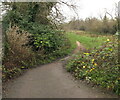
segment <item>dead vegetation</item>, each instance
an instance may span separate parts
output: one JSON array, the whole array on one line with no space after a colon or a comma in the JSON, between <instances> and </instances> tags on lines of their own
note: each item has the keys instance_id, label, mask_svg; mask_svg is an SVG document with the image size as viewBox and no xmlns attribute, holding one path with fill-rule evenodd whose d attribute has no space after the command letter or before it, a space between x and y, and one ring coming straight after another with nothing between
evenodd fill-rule
<instances>
[{"instance_id":1,"label":"dead vegetation","mask_svg":"<svg viewBox=\"0 0 120 100\"><path fill-rule=\"evenodd\" d=\"M22 31L16 26L14 26L10 28L9 29L7 32L7 40L9 45L8 46L8 52L7 57L6 57L4 62L5 62L4 66L7 67L9 67L11 70L11 66L12 68L16 66L17 66L17 67L21 65L22 67L23 62L24 64L26 60L27 62L31 60L30 58L33 56L32 52L30 47L24 45L28 42L28 37L30 34L24 31Z\"/></svg>"}]
</instances>

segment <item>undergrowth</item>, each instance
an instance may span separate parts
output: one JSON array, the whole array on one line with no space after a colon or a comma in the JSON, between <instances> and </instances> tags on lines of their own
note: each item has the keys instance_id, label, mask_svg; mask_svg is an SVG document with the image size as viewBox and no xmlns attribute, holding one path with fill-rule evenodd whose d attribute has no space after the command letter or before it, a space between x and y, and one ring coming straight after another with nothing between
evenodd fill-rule
<instances>
[{"instance_id":1,"label":"undergrowth","mask_svg":"<svg viewBox=\"0 0 120 100\"><path fill-rule=\"evenodd\" d=\"M108 40L104 42L104 45L103 45L97 49L92 50L90 53L82 53L76 56L74 59L70 60L66 66L67 71L71 72L77 79L85 80L93 83L102 87L106 88L115 92L115 93L120 95L120 77L119 66L120 66L118 62L118 39L116 38L114 38L114 41L109 40L111 39L106 39Z\"/></svg>"}]
</instances>

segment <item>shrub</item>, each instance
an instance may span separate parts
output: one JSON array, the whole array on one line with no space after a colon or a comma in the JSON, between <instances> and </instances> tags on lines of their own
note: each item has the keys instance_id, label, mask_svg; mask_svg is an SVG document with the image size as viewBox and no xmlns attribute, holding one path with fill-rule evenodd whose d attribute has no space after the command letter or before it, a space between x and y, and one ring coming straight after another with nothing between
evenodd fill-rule
<instances>
[{"instance_id":1,"label":"shrub","mask_svg":"<svg viewBox=\"0 0 120 100\"><path fill-rule=\"evenodd\" d=\"M69 43L66 41L68 41L66 37L65 36L62 31L57 30L53 29L49 26L33 24L33 29L30 29L29 31L31 34L30 38L29 36L29 41L28 45L30 45L33 49L34 51L43 50L47 55L47 53L51 53L55 51L56 50L58 50L64 47L69 46Z\"/></svg>"},{"instance_id":2,"label":"shrub","mask_svg":"<svg viewBox=\"0 0 120 100\"><path fill-rule=\"evenodd\" d=\"M30 48L25 46L25 45L28 41L28 36L31 35L27 32L23 31L19 32L19 28L16 26L11 27L13 28L8 28L10 29L6 32L7 38L7 45L8 49L6 53L5 55L4 53L3 64L5 68L5 70L3 70L3 75L5 75L8 77L4 77L7 78L8 78L9 75L8 74L10 70L10 74L11 73L13 69L13 72L15 68L15 71L19 71L21 68L21 66L25 66L25 68L29 67L26 65L28 64L30 65L33 61L32 57L34 57L34 55ZM3 81L4 79L4 78L3 76Z\"/></svg>"}]
</instances>

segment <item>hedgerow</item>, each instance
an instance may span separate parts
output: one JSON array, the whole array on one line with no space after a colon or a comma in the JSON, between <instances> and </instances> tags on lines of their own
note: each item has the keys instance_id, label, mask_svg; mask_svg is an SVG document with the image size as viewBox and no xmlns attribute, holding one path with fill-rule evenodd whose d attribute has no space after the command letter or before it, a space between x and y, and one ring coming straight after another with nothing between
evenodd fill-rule
<instances>
[{"instance_id":1,"label":"hedgerow","mask_svg":"<svg viewBox=\"0 0 120 100\"><path fill-rule=\"evenodd\" d=\"M120 66L118 62L118 40L116 37L113 42L109 39L107 39L103 45L97 49L93 50L89 53L81 53L81 54L76 56L75 59L70 60L66 66L67 71L68 71L74 74L74 76L78 79L86 80L100 86L111 90L120 95L120 77L119 66Z\"/></svg>"}]
</instances>

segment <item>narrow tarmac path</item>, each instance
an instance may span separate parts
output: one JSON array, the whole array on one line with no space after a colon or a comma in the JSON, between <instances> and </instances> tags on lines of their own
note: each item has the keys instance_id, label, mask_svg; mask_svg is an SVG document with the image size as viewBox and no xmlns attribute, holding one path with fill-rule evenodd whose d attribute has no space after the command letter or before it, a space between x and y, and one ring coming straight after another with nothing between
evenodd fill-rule
<instances>
[{"instance_id":1,"label":"narrow tarmac path","mask_svg":"<svg viewBox=\"0 0 120 100\"><path fill-rule=\"evenodd\" d=\"M118 97L112 94L105 93L101 90L97 88L93 88L90 86L83 83L79 81L74 80L74 79L71 74L66 71L64 67L63 69L63 62L65 61L60 60L49 64L48 64L40 66L37 67L29 70L23 75L16 79L10 82L9 83L7 86L7 90L4 96L2 97L7 98L113 98ZM69 58L68 56L65 60Z\"/></svg>"}]
</instances>

